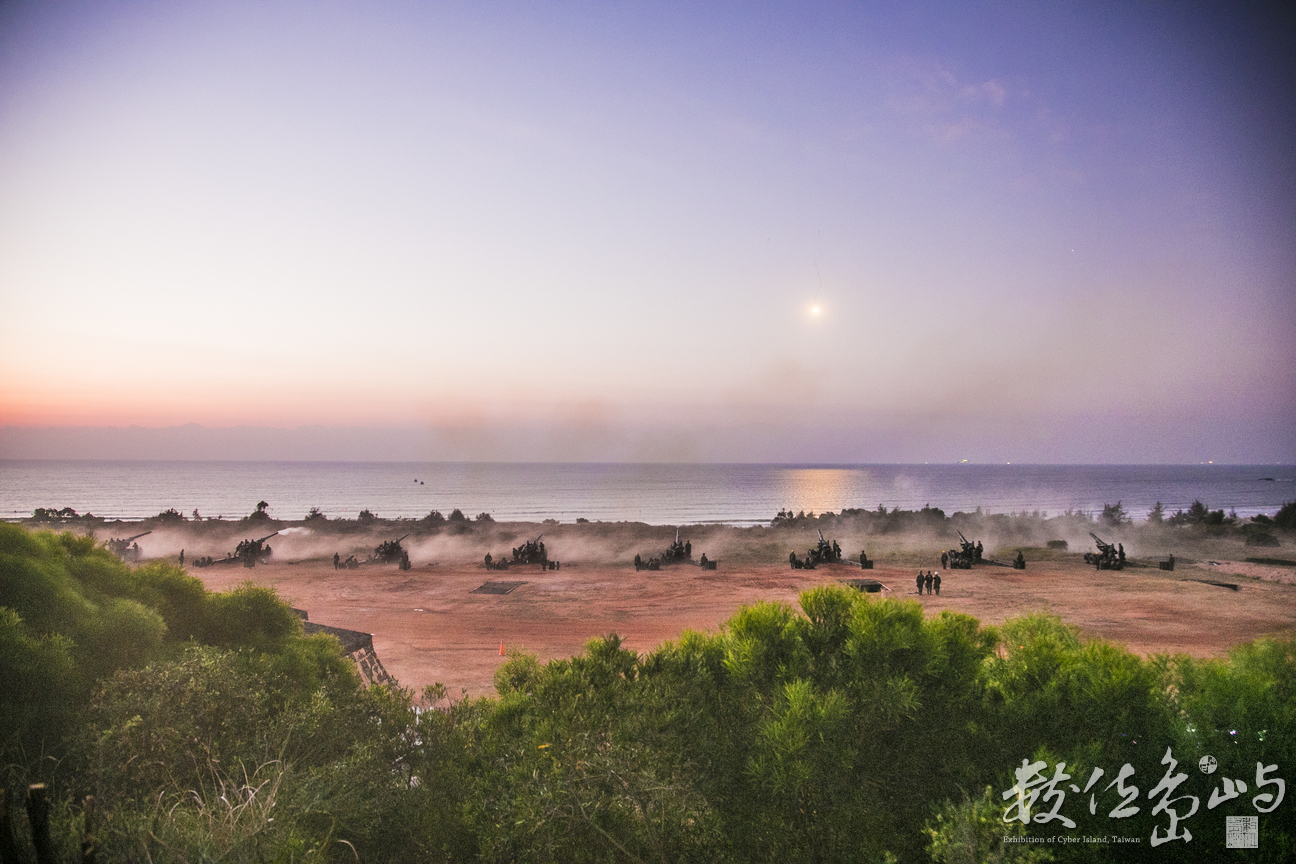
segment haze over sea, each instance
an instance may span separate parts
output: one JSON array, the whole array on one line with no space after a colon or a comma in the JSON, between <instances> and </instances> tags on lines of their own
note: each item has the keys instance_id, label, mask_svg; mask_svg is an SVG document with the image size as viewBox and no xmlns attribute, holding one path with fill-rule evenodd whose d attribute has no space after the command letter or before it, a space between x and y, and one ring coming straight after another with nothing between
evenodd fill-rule
<instances>
[{"instance_id":1,"label":"haze over sea","mask_svg":"<svg viewBox=\"0 0 1296 864\"><path fill-rule=\"evenodd\" d=\"M919 509L927 504L947 511L1029 512L1100 511L1103 505L1121 502L1133 517L1141 519L1158 500L1170 514L1200 500L1212 509L1235 510L1241 517L1273 512L1296 495L1296 465L848 465L297 462L0 460L0 516L8 520L29 516L36 507L68 507L111 519L141 519L173 507L188 516L238 518L252 511L258 501L266 500L275 519L297 520L315 506L331 518L354 518L364 508L383 518L419 518L436 509L446 514L457 507L470 517L488 511L497 521L592 520L680 524L714 522L744 525L767 523L781 508L818 513L853 508Z\"/></svg>"}]
</instances>

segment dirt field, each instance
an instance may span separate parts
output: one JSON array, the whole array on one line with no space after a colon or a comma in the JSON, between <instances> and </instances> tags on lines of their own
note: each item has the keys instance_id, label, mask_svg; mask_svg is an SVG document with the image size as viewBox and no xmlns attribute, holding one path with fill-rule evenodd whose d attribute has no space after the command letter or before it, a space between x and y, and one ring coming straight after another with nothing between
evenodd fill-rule
<instances>
[{"instance_id":1,"label":"dirt field","mask_svg":"<svg viewBox=\"0 0 1296 864\"><path fill-rule=\"evenodd\" d=\"M335 571L330 562L317 560L246 568L228 567L191 570L212 590L226 590L248 579L274 588L294 606L308 610L310 621L373 633L375 649L389 672L416 691L433 682L443 682L452 694L493 694L493 673L502 662L500 643L536 654L543 660L574 655L588 639L616 631L631 650L646 651L688 629L714 631L740 606L762 600L794 602L805 588L850 577L874 577L892 589L889 596L920 600L930 615L945 609L971 614L987 624L1032 611L1051 611L1091 635L1119 642L1138 653L1183 652L1198 656L1222 655L1231 647L1263 635L1291 632L1296 625L1296 569L1223 561L1180 564L1174 573L1145 568L1098 572L1078 561L1040 562L1023 571L988 565L969 571L943 571L942 595L916 597L913 568L882 565L870 572L837 564L810 570L792 570L786 565L739 565L708 571L687 564L648 573L627 565L565 564L558 572L526 567L487 572L481 564L425 564L403 572L392 566ZM505 595L470 593L486 581L526 582ZM1194 579L1237 584L1236 591Z\"/></svg>"}]
</instances>

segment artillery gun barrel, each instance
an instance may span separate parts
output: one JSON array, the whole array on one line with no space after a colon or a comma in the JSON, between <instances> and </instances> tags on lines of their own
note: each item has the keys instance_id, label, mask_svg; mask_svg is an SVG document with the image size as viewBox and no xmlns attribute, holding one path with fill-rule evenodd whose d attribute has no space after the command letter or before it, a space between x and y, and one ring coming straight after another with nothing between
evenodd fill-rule
<instances>
[{"instance_id":1,"label":"artillery gun barrel","mask_svg":"<svg viewBox=\"0 0 1296 864\"><path fill-rule=\"evenodd\" d=\"M396 540L395 543L397 544L401 543L404 539L411 535L410 534L409 532Z\"/></svg>"},{"instance_id":2,"label":"artillery gun barrel","mask_svg":"<svg viewBox=\"0 0 1296 864\"><path fill-rule=\"evenodd\" d=\"M956 532L959 536L961 540L964 544L970 545L966 538L962 533L962 532L957 529L956 528Z\"/></svg>"},{"instance_id":3,"label":"artillery gun barrel","mask_svg":"<svg viewBox=\"0 0 1296 864\"><path fill-rule=\"evenodd\" d=\"M135 540L153 532L150 530L141 533L127 538L121 542L125 543L129 543Z\"/></svg>"},{"instance_id":4,"label":"artillery gun barrel","mask_svg":"<svg viewBox=\"0 0 1296 864\"><path fill-rule=\"evenodd\" d=\"M259 543L263 542L280 533L281 532L277 531L271 534L256 541L255 542Z\"/></svg>"},{"instance_id":5,"label":"artillery gun barrel","mask_svg":"<svg viewBox=\"0 0 1296 864\"><path fill-rule=\"evenodd\" d=\"M824 537L821 529L816 529L821 543L825 543L827 542Z\"/></svg>"},{"instance_id":6,"label":"artillery gun barrel","mask_svg":"<svg viewBox=\"0 0 1296 864\"><path fill-rule=\"evenodd\" d=\"M1108 547L1111 545L1106 543L1093 532L1089 532L1091 537L1095 540L1099 547L1104 548Z\"/></svg>"}]
</instances>

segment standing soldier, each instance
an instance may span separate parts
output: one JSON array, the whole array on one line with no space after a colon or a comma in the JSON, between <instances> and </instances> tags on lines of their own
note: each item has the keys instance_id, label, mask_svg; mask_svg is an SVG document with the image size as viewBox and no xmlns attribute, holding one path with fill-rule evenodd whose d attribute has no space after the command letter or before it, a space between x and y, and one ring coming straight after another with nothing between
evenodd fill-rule
<instances>
[{"instance_id":1,"label":"standing soldier","mask_svg":"<svg viewBox=\"0 0 1296 864\"><path fill-rule=\"evenodd\" d=\"M916 579L917 591L920 595L923 593L924 577L923 571L919 570Z\"/></svg>"},{"instance_id":2,"label":"standing soldier","mask_svg":"<svg viewBox=\"0 0 1296 864\"><path fill-rule=\"evenodd\" d=\"M933 575L931 571L928 571L925 577L924 581L926 589L926 593L930 596L933 592Z\"/></svg>"},{"instance_id":3,"label":"standing soldier","mask_svg":"<svg viewBox=\"0 0 1296 864\"><path fill-rule=\"evenodd\" d=\"M333 559L333 565L335 570L339 569L340 563L340 554L335 552Z\"/></svg>"},{"instance_id":4,"label":"standing soldier","mask_svg":"<svg viewBox=\"0 0 1296 864\"><path fill-rule=\"evenodd\" d=\"M948 559L949 557L947 552L942 552L940 557L942 568L948 568Z\"/></svg>"},{"instance_id":5,"label":"standing soldier","mask_svg":"<svg viewBox=\"0 0 1296 864\"><path fill-rule=\"evenodd\" d=\"M184 549L182 548L179 555L179 564L182 568L184 565Z\"/></svg>"},{"instance_id":6,"label":"standing soldier","mask_svg":"<svg viewBox=\"0 0 1296 864\"><path fill-rule=\"evenodd\" d=\"M941 579L939 572L936 572L933 578L933 582L935 591L935 594L939 596L940 593Z\"/></svg>"}]
</instances>

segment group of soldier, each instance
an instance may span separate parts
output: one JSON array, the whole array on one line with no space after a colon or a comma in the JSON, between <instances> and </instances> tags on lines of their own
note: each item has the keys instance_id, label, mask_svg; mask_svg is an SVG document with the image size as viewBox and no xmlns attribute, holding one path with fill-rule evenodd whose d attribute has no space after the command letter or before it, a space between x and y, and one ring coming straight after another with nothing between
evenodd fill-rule
<instances>
[{"instance_id":1,"label":"group of soldier","mask_svg":"<svg viewBox=\"0 0 1296 864\"><path fill-rule=\"evenodd\" d=\"M265 544L260 540L245 539L236 546L234 557L242 560L245 567L250 568L254 567L257 561L268 562L272 554L272 549L269 544Z\"/></svg>"},{"instance_id":2,"label":"group of soldier","mask_svg":"<svg viewBox=\"0 0 1296 864\"><path fill-rule=\"evenodd\" d=\"M641 555L636 554L634 558L634 564L636 571L644 570L657 571L665 564L692 562L692 546L690 540L682 540L678 527L674 542L658 556L651 556L645 560ZM715 569L715 562L710 560L704 552L698 564L705 569Z\"/></svg>"},{"instance_id":3,"label":"group of soldier","mask_svg":"<svg viewBox=\"0 0 1296 864\"><path fill-rule=\"evenodd\" d=\"M539 564L546 569L550 569L546 550L540 536L535 540L527 540L522 546L512 548L512 564Z\"/></svg>"},{"instance_id":4,"label":"group of soldier","mask_svg":"<svg viewBox=\"0 0 1296 864\"><path fill-rule=\"evenodd\" d=\"M916 578L917 594L924 594L924 586L928 595L933 594L933 588L936 595L940 595L941 577L939 572L928 571L924 574L920 569Z\"/></svg>"},{"instance_id":5,"label":"group of soldier","mask_svg":"<svg viewBox=\"0 0 1296 864\"><path fill-rule=\"evenodd\" d=\"M804 559L799 559L794 551L789 553L789 563L792 569L814 569L819 563L842 563L844 560L841 548L837 541L828 542L823 536L822 532L819 532L819 540L817 546L808 549ZM861 567L866 557L861 552Z\"/></svg>"},{"instance_id":6,"label":"group of soldier","mask_svg":"<svg viewBox=\"0 0 1296 864\"><path fill-rule=\"evenodd\" d=\"M342 560L339 553L335 553L333 557L333 565L335 570L342 569L357 569L360 563L354 555L349 556L344 560Z\"/></svg>"},{"instance_id":7,"label":"group of soldier","mask_svg":"<svg viewBox=\"0 0 1296 864\"><path fill-rule=\"evenodd\" d=\"M941 564L944 569L971 569L973 565L982 563L983 555L983 546L979 540L974 544L964 539L961 543L961 549L951 549L941 554Z\"/></svg>"}]
</instances>

